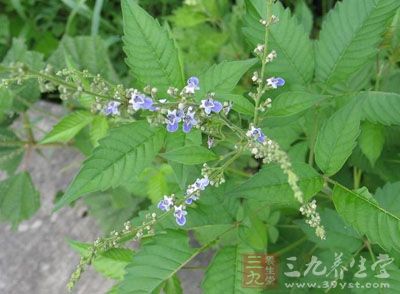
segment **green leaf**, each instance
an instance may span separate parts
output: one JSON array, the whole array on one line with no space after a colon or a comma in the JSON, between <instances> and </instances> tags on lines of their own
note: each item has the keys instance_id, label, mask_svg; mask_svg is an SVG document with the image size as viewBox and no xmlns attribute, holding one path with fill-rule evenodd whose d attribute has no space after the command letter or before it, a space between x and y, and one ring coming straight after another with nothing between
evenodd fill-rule
<instances>
[{"instance_id":1,"label":"green leaf","mask_svg":"<svg viewBox=\"0 0 400 294\"><path fill-rule=\"evenodd\" d=\"M254 106L248 99L241 95L233 94L218 94L218 98L217 96L216 99L222 102L232 102L233 106L232 105L233 110L234 110L240 113L251 116L254 115Z\"/></svg>"},{"instance_id":2,"label":"green leaf","mask_svg":"<svg viewBox=\"0 0 400 294\"><path fill-rule=\"evenodd\" d=\"M27 47L22 39L13 39L12 45L1 63L7 66L13 63L20 62L18 63L23 63L31 69L38 71L44 69L43 55L37 52L27 50ZM31 79L26 81L21 85L11 85L7 88L12 91L13 97L13 111L25 111L27 108L27 103L33 103L37 101L40 96L39 86L36 80ZM0 78L7 78L8 75L0 74Z\"/></svg>"},{"instance_id":3,"label":"green leaf","mask_svg":"<svg viewBox=\"0 0 400 294\"><path fill-rule=\"evenodd\" d=\"M125 273L125 268L131 261L134 254L132 250L123 248L113 248L101 253L95 258L92 264L95 270L106 277L118 280L122 280ZM89 255L91 246L91 244L82 243L77 241L72 240L68 240L69 245L82 256Z\"/></svg>"},{"instance_id":4,"label":"green leaf","mask_svg":"<svg viewBox=\"0 0 400 294\"><path fill-rule=\"evenodd\" d=\"M284 117L294 115L300 113L321 102L330 96L327 96L300 91L295 91L291 92L287 92L283 93L273 100L271 111L270 109L268 113L271 116L275 116Z\"/></svg>"},{"instance_id":5,"label":"green leaf","mask_svg":"<svg viewBox=\"0 0 400 294\"><path fill-rule=\"evenodd\" d=\"M257 62L257 59L247 59L249 60L235 61L225 61L218 64L212 66L203 73L199 75L200 86L200 90L196 92L196 97L201 100L209 92L213 92L217 94L227 94L231 92L245 73ZM218 96L215 97L218 99Z\"/></svg>"},{"instance_id":6,"label":"green leaf","mask_svg":"<svg viewBox=\"0 0 400 294\"><path fill-rule=\"evenodd\" d=\"M151 293L163 284L163 282L171 278L188 262L196 255L196 251L189 246L187 234L177 231L168 230L166 233L162 233L154 237L147 243L143 244L141 250L135 254L131 263L127 266L125 276L122 282L118 293L122 294L147 293Z\"/></svg>"},{"instance_id":7,"label":"green leaf","mask_svg":"<svg viewBox=\"0 0 400 294\"><path fill-rule=\"evenodd\" d=\"M375 198L381 207L385 209L395 215L399 217L400 217L400 203L399 199L400 191L400 182L396 182L394 183L388 183L382 188L378 188L375 194Z\"/></svg>"},{"instance_id":8,"label":"green leaf","mask_svg":"<svg viewBox=\"0 0 400 294\"><path fill-rule=\"evenodd\" d=\"M261 251L266 249L268 243L267 234L267 226L263 223L261 219L256 216L252 211L248 210L245 218L241 224L238 232L240 238L244 244L246 244L255 250Z\"/></svg>"},{"instance_id":9,"label":"green leaf","mask_svg":"<svg viewBox=\"0 0 400 294\"><path fill-rule=\"evenodd\" d=\"M52 130L41 140L40 144L45 144L57 142L61 142L64 143L69 141L75 137L77 133L78 133L86 126L91 123L94 117L90 112L84 111L74 111L66 116L54 126Z\"/></svg>"},{"instance_id":10,"label":"green leaf","mask_svg":"<svg viewBox=\"0 0 400 294\"><path fill-rule=\"evenodd\" d=\"M321 222L327 232L326 236L326 240L322 240L315 235L315 230L303 221L305 220L299 220L295 221L301 228L306 234L309 239L318 245L319 248L327 248L344 250L350 252L355 252L361 247L363 242L361 236L353 229L346 224L335 211L331 209L326 208L320 212Z\"/></svg>"},{"instance_id":11,"label":"green leaf","mask_svg":"<svg viewBox=\"0 0 400 294\"><path fill-rule=\"evenodd\" d=\"M91 142L94 147L97 147L99 143L98 143L100 139L104 138L106 136L109 129L109 126L107 118L103 116L95 116L92 122L90 130L90 136Z\"/></svg>"},{"instance_id":12,"label":"green leaf","mask_svg":"<svg viewBox=\"0 0 400 294\"><path fill-rule=\"evenodd\" d=\"M9 175L14 173L18 167L23 158L25 151L24 147L19 139L10 129L0 128L0 169L6 171Z\"/></svg>"},{"instance_id":13,"label":"green leaf","mask_svg":"<svg viewBox=\"0 0 400 294\"><path fill-rule=\"evenodd\" d=\"M260 289L244 288L242 280L243 274L242 254L249 254L253 253L253 250L240 246L230 246L219 250L210 263L205 273L201 286L204 294L210 294L233 293L237 294L256 293L260 293Z\"/></svg>"},{"instance_id":14,"label":"green leaf","mask_svg":"<svg viewBox=\"0 0 400 294\"><path fill-rule=\"evenodd\" d=\"M400 125L400 95L393 93L377 92L371 91L369 92L362 92L357 95L355 99L359 101L359 107L362 113L362 118L374 123L380 123L384 125Z\"/></svg>"},{"instance_id":15,"label":"green leaf","mask_svg":"<svg viewBox=\"0 0 400 294\"><path fill-rule=\"evenodd\" d=\"M351 103L340 109L325 122L318 134L315 147L315 156L316 162L320 169L327 175L332 175L339 171L351 154L356 145L356 141L360 131L360 114L359 109L355 107L355 103Z\"/></svg>"},{"instance_id":16,"label":"green leaf","mask_svg":"<svg viewBox=\"0 0 400 294\"><path fill-rule=\"evenodd\" d=\"M373 198L351 191L340 185L336 184L333 193L333 201L337 211L341 217L361 234L365 234L371 242L379 244L384 249L389 252L393 249L400 252L400 217L393 214L379 205Z\"/></svg>"},{"instance_id":17,"label":"green leaf","mask_svg":"<svg viewBox=\"0 0 400 294\"><path fill-rule=\"evenodd\" d=\"M106 44L100 37L86 36L80 36L76 37L64 36L58 47L50 57L48 62L53 65L57 71L70 66L77 70L87 70L93 74L99 74L108 81L116 82L118 81L118 77L110 60L108 50Z\"/></svg>"},{"instance_id":18,"label":"green leaf","mask_svg":"<svg viewBox=\"0 0 400 294\"><path fill-rule=\"evenodd\" d=\"M178 132L168 134L166 138L166 148L165 148L167 152L175 150L188 145L200 145L202 141L201 134L200 130L192 130L190 133ZM175 174L176 180L179 185L181 189L186 189L187 183L197 178L200 172L199 168L195 166L189 166L174 162L170 161L169 163L173 169Z\"/></svg>"},{"instance_id":19,"label":"green leaf","mask_svg":"<svg viewBox=\"0 0 400 294\"><path fill-rule=\"evenodd\" d=\"M204 147L200 146L193 145L191 146L186 146L176 149L160 154L164 158L171 161L181 163L187 165L192 165L199 164L214 160L218 158L216 154Z\"/></svg>"},{"instance_id":20,"label":"green leaf","mask_svg":"<svg viewBox=\"0 0 400 294\"><path fill-rule=\"evenodd\" d=\"M143 202L144 198L136 198L124 189L120 188L110 190L103 192L95 193L87 196L84 200L88 207L89 215L95 218L103 232L107 234L114 230L117 231L123 229L123 224L127 221L131 219L140 208L140 204Z\"/></svg>"},{"instance_id":21,"label":"green leaf","mask_svg":"<svg viewBox=\"0 0 400 294\"><path fill-rule=\"evenodd\" d=\"M297 19L291 15L289 9L284 9L281 3L278 2L273 5L273 9L272 13L279 18L279 22L270 27L269 49L277 51L278 58L268 65L268 74L272 76L283 76L288 83L306 84L312 80L314 73L314 62L313 45L302 27L298 23ZM267 2L263 0L245 0L247 13L244 20L245 24L243 31L247 39L254 48L258 44L264 44L265 27L260 24L259 19L267 19Z\"/></svg>"},{"instance_id":22,"label":"green leaf","mask_svg":"<svg viewBox=\"0 0 400 294\"><path fill-rule=\"evenodd\" d=\"M202 23L206 22L209 18L206 14L199 11L190 6L183 6L174 10L173 15L168 18L173 22L175 26L185 28L192 27Z\"/></svg>"},{"instance_id":23,"label":"green leaf","mask_svg":"<svg viewBox=\"0 0 400 294\"><path fill-rule=\"evenodd\" d=\"M376 161L380 156L382 152L384 145L385 141L385 137L384 128L380 125L371 123L366 121L361 124L361 133L359 139L359 144L360 148L363 153L369 160L372 166L374 166Z\"/></svg>"},{"instance_id":24,"label":"green leaf","mask_svg":"<svg viewBox=\"0 0 400 294\"><path fill-rule=\"evenodd\" d=\"M182 294L183 292L181 285L181 283L179 277L176 275L174 275L174 276L167 280L166 282L163 291L164 289L165 294Z\"/></svg>"},{"instance_id":25,"label":"green leaf","mask_svg":"<svg viewBox=\"0 0 400 294\"><path fill-rule=\"evenodd\" d=\"M123 42L124 40L124 50L127 56L127 62L134 76L142 86L151 85L156 87L162 92L166 91L170 86L183 87L183 72L180 60L174 42L169 36L168 32L160 26L158 22L154 19L134 1L122 0L122 6L124 33Z\"/></svg>"},{"instance_id":26,"label":"green leaf","mask_svg":"<svg viewBox=\"0 0 400 294\"><path fill-rule=\"evenodd\" d=\"M30 175L26 172L23 172L10 177L0 183L0 219L10 222L15 229L20 222L29 218L37 211L40 206L40 195L33 185Z\"/></svg>"},{"instance_id":27,"label":"green leaf","mask_svg":"<svg viewBox=\"0 0 400 294\"><path fill-rule=\"evenodd\" d=\"M59 209L64 205L68 204L77 199L82 195L93 192L105 190L111 187L116 187L130 180L150 164L163 145L164 141L165 132L163 128L151 128L147 123L142 121L127 124L111 130L106 138L102 139L98 147L94 149L93 153L83 164L78 174L68 188L63 197L57 204L55 209Z\"/></svg>"},{"instance_id":28,"label":"green leaf","mask_svg":"<svg viewBox=\"0 0 400 294\"><path fill-rule=\"evenodd\" d=\"M0 123L1 123L12 113L13 99L12 92L6 88L0 87Z\"/></svg>"},{"instance_id":29,"label":"green leaf","mask_svg":"<svg viewBox=\"0 0 400 294\"><path fill-rule=\"evenodd\" d=\"M313 16L312 12L304 0L298 0L296 3L294 13L299 23L303 26L306 33L309 34L311 33L313 26Z\"/></svg>"},{"instance_id":30,"label":"green leaf","mask_svg":"<svg viewBox=\"0 0 400 294\"><path fill-rule=\"evenodd\" d=\"M388 26L390 20L394 15L400 4L399 0L366 0L362 1L348 1L338 2L334 10L328 15L323 24L316 50L316 76L317 80L331 85L347 79L350 75L363 67L377 52L377 48L381 40L381 36Z\"/></svg>"},{"instance_id":31,"label":"green leaf","mask_svg":"<svg viewBox=\"0 0 400 294\"><path fill-rule=\"evenodd\" d=\"M293 193L288 183L287 176L282 171L279 166L280 165L272 164L266 166L251 178L242 184L226 192L226 194L232 197L242 197L265 202L271 205L290 207L295 207L299 205L293 195ZM305 196L306 201L322 189L323 181L319 174L307 164L301 163L295 163L293 166L294 172L299 176L299 184Z\"/></svg>"}]
</instances>

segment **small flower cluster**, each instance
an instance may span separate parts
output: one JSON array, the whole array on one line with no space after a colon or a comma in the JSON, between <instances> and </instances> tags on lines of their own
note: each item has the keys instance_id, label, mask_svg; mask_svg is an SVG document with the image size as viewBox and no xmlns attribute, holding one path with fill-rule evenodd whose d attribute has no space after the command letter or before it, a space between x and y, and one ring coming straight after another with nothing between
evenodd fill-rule
<instances>
[{"instance_id":1,"label":"small flower cluster","mask_svg":"<svg viewBox=\"0 0 400 294\"><path fill-rule=\"evenodd\" d=\"M304 203L304 197L303 193L298 185L299 180L296 174L292 170L292 166L286 152L282 151L276 142L266 137L260 128L251 125L249 130L245 133L248 138L247 147L256 158L262 158L264 163L268 163L275 162L279 164L281 169L288 176L288 183L292 190L295 198L301 205L300 212L307 217L306 223L315 229L316 234L320 239L325 239L325 231L320 222L320 217L316 209L315 199L312 203Z\"/></svg>"},{"instance_id":2,"label":"small flower cluster","mask_svg":"<svg viewBox=\"0 0 400 294\"><path fill-rule=\"evenodd\" d=\"M315 232L318 237L322 239L326 239L325 231L324 227L321 224L321 220L320 216L316 210L317 206L315 200L310 201L312 202L307 203L300 207L300 212L307 217L306 223L310 225L310 227L315 228Z\"/></svg>"},{"instance_id":3,"label":"small flower cluster","mask_svg":"<svg viewBox=\"0 0 400 294\"><path fill-rule=\"evenodd\" d=\"M125 242L125 237L132 234L135 234L133 240L134 241L140 241L144 235L154 235L154 231L153 227L156 222L157 216L155 213L149 213L145 215L145 219L140 227L133 227L130 221L124 222L124 228L120 231L112 231L108 236L96 239L92 246L88 249L89 253L81 257L80 261L75 270L72 274L69 281L67 285L67 290L71 291L79 280L82 274L85 270L85 267L91 264L96 257L100 254L114 248L118 247L121 243Z\"/></svg>"},{"instance_id":4,"label":"small flower cluster","mask_svg":"<svg viewBox=\"0 0 400 294\"><path fill-rule=\"evenodd\" d=\"M199 199L201 191L204 191L210 183L209 179L206 177L198 178L193 184L189 185L186 191L185 195L184 204L178 204L178 200L177 202L174 194L169 196L165 195L163 199L159 202L157 207L161 210L166 212L171 210L173 207L174 211L173 212L176 222L179 226L184 226L186 222L186 217L187 213L186 209L186 205L190 205Z\"/></svg>"}]
</instances>

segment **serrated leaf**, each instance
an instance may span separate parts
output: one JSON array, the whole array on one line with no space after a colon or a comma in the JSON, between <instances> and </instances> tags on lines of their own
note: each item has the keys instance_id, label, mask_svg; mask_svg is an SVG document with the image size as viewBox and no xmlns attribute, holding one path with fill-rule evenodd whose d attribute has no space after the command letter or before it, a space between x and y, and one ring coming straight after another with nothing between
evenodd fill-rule
<instances>
[{"instance_id":1,"label":"serrated leaf","mask_svg":"<svg viewBox=\"0 0 400 294\"><path fill-rule=\"evenodd\" d=\"M292 92L287 92L283 93L274 99L272 104L272 108L269 110L268 115L272 116L276 116L283 117L294 115L302 112L308 109L314 105L321 102L330 96L327 96L300 91L294 91Z\"/></svg>"},{"instance_id":2,"label":"serrated leaf","mask_svg":"<svg viewBox=\"0 0 400 294\"><path fill-rule=\"evenodd\" d=\"M251 178L242 184L226 192L226 193L232 197L242 197L269 203L269 205L274 205L288 207L296 207L298 204L288 183L286 175L282 171L279 166L275 164L267 165ZM319 174L307 164L301 163L295 163L293 166L294 172L299 176L299 185L303 192L306 200L310 198L322 189L323 181Z\"/></svg>"},{"instance_id":3,"label":"serrated leaf","mask_svg":"<svg viewBox=\"0 0 400 294\"><path fill-rule=\"evenodd\" d=\"M10 222L15 229L20 222L31 217L36 212L40 206L40 195L33 185L30 175L26 172L23 172L10 177L0 183L0 219Z\"/></svg>"},{"instance_id":4,"label":"serrated leaf","mask_svg":"<svg viewBox=\"0 0 400 294\"><path fill-rule=\"evenodd\" d=\"M361 125L361 133L359 139L359 144L360 148L363 153L369 160L373 167L375 163L380 156L384 146L385 141L385 137L384 128L380 125L371 123L367 121Z\"/></svg>"},{"instance_id":5,"label":"serrated leaf","mask_svg":"<svg viewBox=\"0 0 400 294\"><path fill-rule=\"evenodd\" d=\"M400 217L393 214L379 205L373 198L369 198L364 195L351 191L340 185L336 184L333 193L333 201L337 211L342 218L360 233L366 235L371 242L379 244L384 249L389 252L393 249L400 252Z\"/></svg>"},{"instance_id":6,"label":"serrated leaf","mask_svg":"<svg viewBox=\"0 0 400 294\"><path fill-rule=\"evenodd\" d=\"M14 173L18 167L23 158L25 151L24 147L20 141L20 140L10 129L0 128L0 170L5 170L9 175Z\"/></svg>"},{"instance_id":7,"label":"serrated leaf","mask_svg":"<svg viewBox=\"0 0 400 294\"><path fill-rule=\"evenodd\" d=\"M382 35L389 24L389 20L393 17L400 4L399 0L366 0L362 1L348 1L338 2L333 11L331 11L323 23L316 51L316 76L317 80L328 84L335 84L336 82L346 80L353 73L360 69L376 54L379 43L382 39Z\"/></svg>"},{"instance_id":8,"label":"serrated leaf","mask_svg":"<svg viewBox=\"0 0 400 294\"><path fill-rule=\"evenodd\" d=\"M78 132L91 123L94 117L90 112L84 111L74 111L66 116L54 126L52 130L41 140L40 144L45 144L57 142L61 142L64 143L69 141L75 137Z\"/></svg>"},{"instance_id":9,"label":"serrated leaf","mask_svg":"<svg viewBox=\"0 0 400 294\"><path fill-rule=\"evenodd\" d=\"M190 146L186 146L169 151L165 153L159 154L164 158L171 161L181 163L187 165L192 165L204 163L208 161L214 160L218 158L216 154L204 147L195 145Z\"/></svg>"},{"instance_id":10,"label":"serrated leaf","mask_svg":"<svg viewBox=\"0 0 400 294\"><path fill-rule=\"evenodd\" d=\"M304 30L298 23L297 19L291 15L289 9L284 9L281 3L278 2L273 5L273 9L272 13L279 18L279 22L270 27L269 48L276 51L278 56L274 61L268 65L268 74L272 76L283 76L288 83L306 84L312 80L314 73L314 52L313 45ZM259 19L267 19L267 2L263 0L246 0L246 9L247 13L244 20L245 24L243 31L247 39L254 48L258 44L264 44L265 27L260 24Z\"/></svg>"},{"instance_id":11,"label":"serrated leaf","mask_svg":"<svg viewBox=\"0 0 400 294\"><path fill-rule=\"evenodd\" d=\"M234 88L242 77L257 61L257 59L247 59L249 60L235 61L225 61L218 64L212 66L203 73L199 75L200 86L200 90L195 94L199 100L205 97L208 92L213 92L217 94L229 94ZM219 96L216 96L217 101Z\"/></svg>"},{"instance_id":12,"label":"serrated leaf","mask_svg":"<svg viewBox=\"0 0 400 294\"><path fill-rule=\"evenodd\" d=\"M141 86L151 85L157 87L161 92L165 92L170 86L183 87L183 73L177 50L173 41L169 36L168 32L160 26L158 22L154 19L134 1L124 0L122 6L124 33L123 42L124 40L124 50L127 56L127 63L136 79L137 79Z\"/></svg>"},{"instance_id":13,"label":"serrated leaf","mask_svg":"<svg viewBox=\"0 0 400 294\"><path fill-rule=\"evenodd\" d=\"M266 249L268 242L267 227L252 211L248 210L245 218L242 222L238 230L238 234L243 244L246 244L255 250L261 251Z\"/></svg>"},{"instance_id":14,"label":"serrated leaf","mask_svg":"<svg viewBox=\"0 0 400 294\"><path fill-rule=\"evenodd\" d=\"M400 125L400 95L393 93L377 92L371 91L369 92L362 92L357 95L355 99L359 101L359 107L362 113L362 118L374 123L380 123L384 125Z\"/></svg>"},{"instance_id":15,"label":"serrated leaf","mask_svg":"<svg viewBox=\"0 0 400 294\"><path fill-rule=\"evenodd\" d=\"M175 275L177 271L183 267L196 254L196 250L189 246L189 239L185 233L169 230L165 233L162 233L152 238L149 242L142 245L142 247L133 258L132 262L127 266L125 275L119 289L119 294L151 293L159 287L166 281Z\"/></svg>"},{"instance_id":16,"label":"serrated leaf","mask_svg":"<svg viewBox=\"0 0 400 294\"><path fill-rule=\"evenodd\" d=\"M387 183L384 187L380 188L378 188L375 194L375 198L381 207L392 213L397 216L400 217L400 203L399 199L400 191L400 182L396 182L394 183Z\"/></svg>"},{"instance_id":17,"label":"serrated leaf","mask_svg":"<svg viewBox=\"0 0 400 294\"><path fill-rule=\"evenodd\" d=\"M260 289L245 288L242 283L243 273L242 254L249 254L253 253L253 250L244 247L234 246L224 247L218 251L210 263L205 273L201 286L204 294L209 294L232 293L238 294L255 293L260 293Z\"/></svg>"},{"instance_id":18,"label":"serrated leaf","mask_svg":"<svg viewBox=\"0 0 400 294\"><path fill-rule=\"evenodd\" d=\"M132 250L124 248L112 248L108 250L99 254L94 260L92 264L95 270L106 277L118 280L122 279L125 273L125 268L130 262L134 254ZM68 240L69 245L82 256L87 256L90 252L91 244L82 243L77 241L72 240Z\"/></svg>"},{"instance_id":19,"label":"serrated leaf","mask_svg":"<svg viewBox=\"0 0 400 294\"><path fill-rule=\"evenodd\" d=\"M103 116L95 116L93 120L91 125L90 132L90 136L91 142L94 147L97 147L98 145L99 140L105 137L106 136L109 129L109 126L107 118Z\"/></svg>"},{"instance_id":20,"label":"serrated leaf","mask_svg":"<svg viewBox=\"0 0 400 294\"><path fill-rule=\"evenodd\" d=\"M97 191L102 191L112 187L116 187L130 180L148 166L157 154L163 145L164 141L165 132L163 128L152 128L145 122L141 121L127 124L111 130L106 138L101 140L98 147L94 149L93 153L83 164L78 174L68 188L63 197L57 204L55 209L59 209L64 205L70 203L85 194Z\"/></svg>"},{"instance_id":21,"label":"serrated leaf","mask_svg":"<svg viewBox=\"0 0 400 294\"><path fill-rule=\"evenodd\" d=\"M339 110L326 121L320 130L318 134L315 146L315 155L316 163L323 172L328 175L332 175L339 171L351 154L356 145L356 141L360 131L360 113L359 108L355 107L355 103L350 103Z\"/></svg>"}]
</instances>

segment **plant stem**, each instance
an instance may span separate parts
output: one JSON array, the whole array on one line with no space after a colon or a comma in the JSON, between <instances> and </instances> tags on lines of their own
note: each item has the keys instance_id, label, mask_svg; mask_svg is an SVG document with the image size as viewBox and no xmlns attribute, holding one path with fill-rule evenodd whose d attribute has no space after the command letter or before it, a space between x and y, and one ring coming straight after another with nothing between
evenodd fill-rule
<instances>
[{"instance_id":1,"label":"plant stem","mask_svg":"<svg viewBox=\"0 0 400 294\"><path fill-rule=\"evenodd\" d=\"M261 97L265 89L265 80L266 60L268 53L269 30L269 25L272 23L270 23L266 26L265 30L264 43L264 50L261 58L261 62L262 66L261 67L260 78L261 82L259 84L257 88L257 92L255 98L255 102L254 117L253 121L256 126L258 122L259 108ZM269 22L271 21L272 13L272 8L273 0L268 0L267 3L267 16L266 21Z\"/></svg>"}]
</instances>

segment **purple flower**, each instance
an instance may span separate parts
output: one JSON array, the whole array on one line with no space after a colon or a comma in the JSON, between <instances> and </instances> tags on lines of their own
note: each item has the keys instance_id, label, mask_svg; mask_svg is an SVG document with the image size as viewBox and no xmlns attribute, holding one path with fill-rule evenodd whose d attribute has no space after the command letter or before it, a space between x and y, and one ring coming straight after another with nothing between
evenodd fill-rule
<instances>
[{"instance_id":1,"label":"purple flower","mask_svg":"<svg viewBox=\"0 0 400 294\"><path fill-rule=\"evenodd\" d=\"M179 122L180 122L182 118L181 117L179 111L178 114L176 109L172 111L168 110L168 113L166 119L167 127L167 131L169 132L173 132L177 131Z\"/></svg>"},{"instance_id":2,"label":"purple flower","mask_svg":"<svg viewBox=\"0 0 400 294\"><path fill-rule=\"evenodd\" d=\"M110 101L107 105L104 110L103 110L106 115L120 115L119 107L121 103L117 101Z\"/></svg>"},{"instance_id":3,"label":"purple flower","mask_svg":"<svg viewBox=\"0 0 400 294\"><path fill-rule=\"evenodd\" d=\"M199 84L199 79L196 77L190 77L187 81L187 86L185 86L184 91L185 93L190 94L194 94L196 90L198 90L200 89Z\"/></svg>"},{"instance_id":4,"label":"purple flower","mask_svg":"<svg viewBox=\"0 0 400 294\"><path fill-rule=\"evenodd\" d=\"M174 197L164 196L164 200L163 198L158 204L158 208L162 210L163 211L169 211L173 205L173 198Z\"/></svg>"},{"instance_id":5,"label":"purple flower","mask_svg":"<svg viewBox=\"0 0 400 294\"><path fill-rule=\"evenodd\" d=\"M247 136L251 137L258 141L259 143L263 143L265 140L265 135L260 128L255 128L253 125L250 130L247 132Z\"/></svg>"},{"instance_id":6,"label":"purple flower","mask_svg":"<svg viewBox=\"0 0 400 294\"><path fill-rule=\"evenodd\" d=\"M212 99L213 98L207 98L209 99L202 100L201 103L200 108L203 108L206 114L210 114L212 112L219 113L222 109L223 107L221 103Z\"/></svg>"},{"instance_id":7,"label":"purple flower","mask_svg":"<svg viewBox=\"0 0 400 294\"><path fill-rule=\"evenodd\" d=\"M132 108L136 111L140 109L142 109L154 111L155 109L155 107L153 105L153 100L149 97L147 97L143 94L136 90L131 94L131 98L129 102L132 106Z\"/></svg>"},{"instance_id":8,"label":"purple flower","mask_svg":"<svg viewBox=\"0 0 400 294\"><path fill-rule=\"evenodd\" d=\"M177 224L180 226L181 226L185 225L186 221L186 217L187 213L185 206L181 205L179 206L174 206L174 215L176 219Z\"/></svg>"},{"instance_id":9,"label":"purple flower","mask_svg":"<svg viewBox=\"0 0 400 294\"><path fill-rule=\"evenodd\" d=\"M197 121L194 117L195 113L194 111L191 111L191 106L187 111L183 118L183 131L186 133L190 132L193 126L197 125Z\"/></svg>"},{"instance_id":10,"label":"purple flower","mask_svg":"<svg viewBox=\"0 0 400 294\"><path fill-rule=\"evenodd\" d=\"M202 191L206 189L205 188L209 185L209 179L207 177L203 177L205 178L197 179L194 184L197 189Z\"/></svg>"},{"instance_id":11,"label":"purple flower","mask_svg":"<svg viewBox=\"0 0 400 294\"><path fill-rule=\"evenodd\" d=\"M200 198L196 195L190 195L187 199L186 197L185 203L189 205L190 205L195 201L199 199Z\"/></svg>"},{"instance_id":12,"label":"purple flower","mask_svg":"<svg viewBox=\"0 0 400 294\"><path fill-rule=\"evenodd\" d=\"M281 87L285 84L285 80L284 79L279 77L275 78L276 77L272 77L268 79L267 80L267 86L271 87L271 88L275 89L279 87Z\"/></svg>"}]
</instances>

